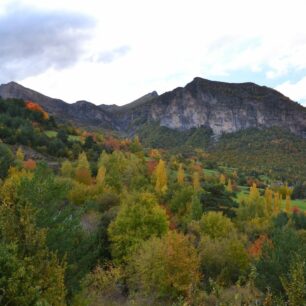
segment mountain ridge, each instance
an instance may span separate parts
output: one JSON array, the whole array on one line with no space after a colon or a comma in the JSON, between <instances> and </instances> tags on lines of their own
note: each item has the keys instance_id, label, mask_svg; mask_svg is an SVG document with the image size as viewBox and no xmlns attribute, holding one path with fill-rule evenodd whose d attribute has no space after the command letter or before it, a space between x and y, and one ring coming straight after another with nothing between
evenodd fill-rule
<instances>
[{"instance_id":1,"label":"mountain ridge","mask_svg":"<svg viewBox=\"0 0 306 306\"><path fill-rule=\"evenodd\" d=\"M43 106L49 113L64 121L70 121L76 124L94 128L101 128L114 130L124 133L133 134L143 125L152 122L157 122L160 126L178 130L185 130L202 127L211 129L216 136L249 128L261 128L277 126L288 130L300 136L306 136L306 108L275 90L268 87L249 82L241 83L229 83L213 81L197 77L183 87L179 87L159 95L154 91L132 102L122 106L112 105L96 105L90 102L83 100L70 104L62 100L48 97L14 82L0 85L0 95L4 98L17 98L36 102Z\"/></svg>"}]
</instances>

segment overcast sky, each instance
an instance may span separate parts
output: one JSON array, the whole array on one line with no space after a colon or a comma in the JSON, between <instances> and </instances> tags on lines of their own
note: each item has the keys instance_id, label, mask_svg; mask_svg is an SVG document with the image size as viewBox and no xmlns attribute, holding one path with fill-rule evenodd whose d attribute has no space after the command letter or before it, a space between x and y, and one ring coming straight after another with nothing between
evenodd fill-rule
<instances>
[{"instance_id":1,"label":"overcast sky","mask_svg":"<svg viewBox=\"0 0 306 306\"><path fill-rule=\"evenodd\" d=\"M154 90L160 93L185 85L197 76L213 80L233 82L253 82L275 88L292 99L306 105L306 0L259 0L255 1L237 0L185 0L43 0L0 0L0 83L14 81L50 96L73 102L83 99L99 104L124 104Z\"/></svg>"}]
</instances>

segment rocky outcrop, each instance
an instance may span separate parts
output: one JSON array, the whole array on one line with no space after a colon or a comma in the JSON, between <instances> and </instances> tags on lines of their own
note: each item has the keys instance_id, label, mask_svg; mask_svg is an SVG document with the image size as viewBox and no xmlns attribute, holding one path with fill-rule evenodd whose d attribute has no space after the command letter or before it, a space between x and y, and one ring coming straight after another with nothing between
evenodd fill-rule
<instances>
[{"instance_id":1,"label":"rocky outcrop","mask_svg":"<svg viewBox=\"0 0 306 306\"><path fill-rule=\"evenodd\" d=\"M126 111L118 110L116 118L121 128L150 121L158 121L160 125L173 129L186 130L191 128L204 126L212 129L213 133L217 135L234 132L244 129L254 127L259 128L277 126L287 129L296 134L302 135L306 135L306 109L298 103L292 101L280 93L270 88L250 83L240 83L240 84L216 82L199 78L195 78L192 82L188 84L183 88L178 88L157 97L145 104L131 108Z\"/></svg>"}]
</instances>

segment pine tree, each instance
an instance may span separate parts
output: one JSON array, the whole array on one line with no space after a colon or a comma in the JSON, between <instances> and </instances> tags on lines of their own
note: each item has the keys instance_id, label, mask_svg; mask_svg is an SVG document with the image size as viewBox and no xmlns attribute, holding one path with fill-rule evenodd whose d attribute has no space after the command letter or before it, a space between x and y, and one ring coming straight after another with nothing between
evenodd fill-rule
<instances>
[{"instance_id":1,"label":"pine tree","mask_svg":"<svg viewBox=\"0 0 306 306\"><path fill-rule=\"evenodd\" d=\"M184 171L182 163L180 163L179 168L177 174L177 178L178 184L182 186L183 185L184 185L185 174Z\"/></svg>"},{"instance_id":2,"label":"pine tree","mask_svg":"<svg viewBox=\"0 0 306 306\"><path fill-rule=\"evenodd\" d=\"M165 193L167 190L167 175L165 162L161 159L160 159L158 164L155 170L156 181L155 188L156 192L161 193Z\"/></svg>"}]
</instances>

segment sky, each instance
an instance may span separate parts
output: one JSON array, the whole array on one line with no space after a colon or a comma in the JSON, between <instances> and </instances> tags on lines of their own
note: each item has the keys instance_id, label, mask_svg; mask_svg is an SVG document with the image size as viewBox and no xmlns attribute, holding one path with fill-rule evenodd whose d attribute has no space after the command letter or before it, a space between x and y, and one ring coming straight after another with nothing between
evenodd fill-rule
<instances>
[{"instance_id":1,"label":"sky","mask_svg":"<svg viewBox=\"0 0 306 306\"><path fill-rule=\"evenodd\" d=\"M255 1L239 0L111 0L0 0L0 84L14 81L52 97L62 99L70 103L80 100L85 100L98 104L125 104L155 90L160 94L180 86L184 86L196 77L219 81L234 82L252 82L274 88L294 100L306 106L306 0L259 0Z\"/></svg>"}]
</instances>

